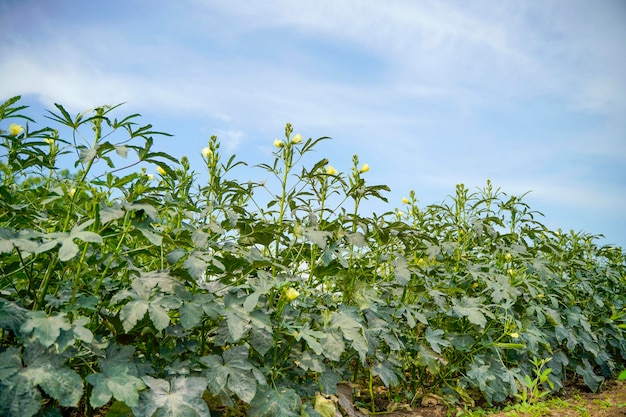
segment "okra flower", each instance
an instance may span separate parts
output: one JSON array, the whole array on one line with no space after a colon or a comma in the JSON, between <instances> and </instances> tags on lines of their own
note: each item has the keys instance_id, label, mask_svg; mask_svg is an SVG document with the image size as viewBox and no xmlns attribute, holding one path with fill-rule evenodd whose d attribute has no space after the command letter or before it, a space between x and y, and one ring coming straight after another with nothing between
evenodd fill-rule
<instances>
[{"instance_id":1,"label":"okra flower","mask_svg":"<svg viewBox=\"0 0 626 417\"><path fill-rule=\"evenodd\" d=\"M404 204L409 204L410 202L408 198L404 197L403 197L401 201Z\"/></svg>"},{"instance_id":2,"label":"okra flower","mask_svg":"<svg viewBox=\"0 0 626 417\"><path fill-rule=\"evenodd\" d=\"M303 139L301 134L296 134L291 140L291 144L297 144L301 142L302 140Z\"/></svg>"},{"instance_id":3,"label":"okra flower","mask_svg":"<svg viewBox=\"0 0 626 417\"><path fill-rule=\"evenodd\" d=\"M370 170L370 166L366 163L362 165L359 171L360 173L364 173L369 171Z\"/></svg>"},{"instance_id":4,"label":"okra flower","mask_svg":"<svg viewBox=\"0 0 626 417\"><path fill-rule=\"evenodd\" d=\"M212 152L210 148L208 147L206 147L202 149L201 153L204 158L209 158L212 154Z\"/></svg>"},{"instance_id":5,"label":"okra flower","mask_svg":"<svg viewBox=\"0 0 626 417\"><path fill-rule=\"evenodd\" d=\"M332 166L329 165L326 169L326 173L329 175L337 175L338 171Z\"/></svg>"},{"instance_id":6,"label":"okra flower","mask_svg":"<svg viewBox=\"0 0 626 417\"><path fill-rule=\"evenodd\" d=\"M9 132L12 136L16 136L23 132L24 129L23 126L13 123L9 125Z\"/></svg>"},{"instance_id":7,"label":"okra flower","mask_svg":"<svg viewBox=\"0 0 626 417\"><path fill-rule=\"evenodd\" d=\"M51 138L45 138L43 139L45 143L51 146L55 143L55 140Z\"/></svg>"},{"instance_id":8,"label":"okra flower","mask_svg":"<svg viewBox=\"0 0 626 417\"><path fill-rule=\"evenodd\" d=\"M297 290L292 287L290 287L285 291L284 295L286 299L286 300L291 301L297 298L300 294Z\"/></svg>"},{"instance_id":9,"label":"okra flower","mask_svg":"<svg viewBox=\"0 0 626 417\"><path fill-rule=\"evenodd\" d=\"M281 140L279 139L275 139L273 143L274 146L278 148L281 148L285 146L285 143Z\"/></svg>"},{"instance_id":10,"label":"okra flower","mask_svg":"<svg viewBox=\"0 0 626 417\"><path fill-rule=\"evenodd\" d=\"M72 188L68 190L68 194L71 198L72 197L75 195L76 191L76 189L74 188Z\"/></svg>"},{"instance_id":11,"label":"okra flower","mask_svg":"<svg viewBox=\"0 0 626 417\"><path fill-rule=\"evenodd\" d=\"M509 335L510 337L515 339L519 338L519 334L516 332L511 333Z\"/></svg>"},{"instance_id":12,"label":"okra flower","mask_svg":"<svg viewBox=\"0 0 626 417\"><path fill-rule=\"evenodd\" d=\"M163 176L166 175L166 171L160 166L157 166L157 171L159 174Z\"/></svg>"}]
</instances>

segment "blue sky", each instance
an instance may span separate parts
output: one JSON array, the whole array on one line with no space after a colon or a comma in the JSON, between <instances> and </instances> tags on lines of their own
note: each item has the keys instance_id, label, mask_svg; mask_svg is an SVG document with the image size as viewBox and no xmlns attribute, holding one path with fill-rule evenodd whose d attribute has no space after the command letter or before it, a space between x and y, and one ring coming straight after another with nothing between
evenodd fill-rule
<instances>
[{"instance_id":1,"label":"blue sky","mask_svg":"<svg viewBox=\"0 0 626 417\"><path fill-rule=\"evenodd\" d=\"M443 1L377 0L307 1L267 0L262 2L197 0L159 1L0 0L0 100L21 94L37 115L57 101L74 113L99 105L125 102L120 114L141 113L144 121L176 136L159 142L160 148L177 156L187 155L201 172L200 153L211 134L219 135L223 149L250 163L268 162L274 138L281 137L286 121L306 137L332 136L316 151L339 170L348 171L353 153L370 165L369 184L388 184L390 204L371 208L379 213L401 206L400 199L414 189L421 206L442 201L461 182L474 191L489 179L509 195L531 192L524 201L547 216L541 222L551 227L606 235L604 242L626 246L626 2L619 0Z\"/></svg>"}]
</instances>

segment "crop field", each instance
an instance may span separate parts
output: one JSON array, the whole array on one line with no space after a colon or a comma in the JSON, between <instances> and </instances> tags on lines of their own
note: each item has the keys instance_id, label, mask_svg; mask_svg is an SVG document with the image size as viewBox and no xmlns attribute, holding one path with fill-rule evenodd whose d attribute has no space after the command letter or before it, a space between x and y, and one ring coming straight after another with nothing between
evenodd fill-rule
<instances>
[{"instance_id":1,"label":"crop field","mask_svg":"<svg viewBox=\"0 0 626 417\"><path fill-rule=\"evenodd\" d=\"M217 136L197 151L205 164L196 168L159 150L159 140L167 136L117 106L103 106L72 116L60 105L45 115L51 126L32 132L18 96L0 105L0 415L14 417L49 416L315 416L362 415L414 407L432 401L449 415L475 414L479 408L514 403L520 413L536 411L541 401L573 384L595 393L623 372L626 360L626 266L622 248L597 245L597 235L549 229L541 223L541 214L488 181L478 189L459 184L442 204L418 205L419 191L411 191L397 204L387 202L387 186L367 183L369 167L354 156L350 172L338 172L325 158L304 165L321 139L306 138L287 124L282 139L276 139L270 161L239 161L235 155L223 155ZM233 171L244 165L264 172L267 182L237 178ZM382 214L361 214L364 200L383 200L390 208Z\"/></svg>"}]
</instances>

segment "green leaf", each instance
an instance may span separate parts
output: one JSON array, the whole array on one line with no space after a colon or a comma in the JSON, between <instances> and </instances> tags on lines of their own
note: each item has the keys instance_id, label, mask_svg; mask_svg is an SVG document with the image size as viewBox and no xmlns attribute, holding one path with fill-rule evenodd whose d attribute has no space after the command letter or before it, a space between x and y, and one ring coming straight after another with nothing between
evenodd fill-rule
<instances>
[{"instance_id":1,"label":"green leaf","mask_svg":"<svg viewBox=\"0 0 626 417\"><path fill-rule=\"evenodd\" d=\"M120 313L120 316L124 330L128 333L137 323L137 322L143 318L148 310L149 305L147 301L141 300L133 300L125 304Z\"/></svg>"},{"instance_id":2,"label":"green leaf","mask_svg":"<svg viewBox=\"0 0 626 417\"><path fill-rule=\"evenodd\" d=\"M54 343L60 335L62 330L67 330L71 329L71 325L63 312L55 316L47 317L44 311L37 310L35 311L29 311L27 314L28 318L21 328L21 331L25 334L32 334L43 346L48 347Z\"/></svg>"},{"instance_id":3,"label":"green leaf","mask_svg":"<svg viewBox=\"0 0 626 417\"><path fill-rule=\"evenodd\" d=\"M58 401L61 406L68 407L77 407L83 392L83 383L81 377L72 369L65 367L52 367L43 365L36 367L29 367L30 375L47 394ZM31 375L37 375L36 379Z\"/></svg>"},{"instance_id":4,"label":"green leaf","mask_svg":"<svg viewBox=\"0 0 626 417\"><path fill-rule=\"evenodd\" d=\"M298 341L304 339L309 347L318 355L322 353L324 349L320 343L320 339L324 339L326 335L322 332L310 329L309 323L305 323L301 329L295 333L295 339Z\"/></svg>"},{"instance_id":5,"label":"green leaf","mask_svg":"<svg viewBox=\"0 0 626 417\"><path fill-rule=\"evenodd\" d=\"M248 360L248 348L245 346L236 346L227 350L221 355L210 355L199 359L208 367L205 373L211 393L218 394L226 388L237 395L240 399L249 404L255 396L257 387L257 383L253 373L253 366Z\"/></svg>"},{"instance_id":6,"label":"green leaf","mask_svg":"<svg viewBox=\"0 0 626 417\"><path fill-rule=\"evenodd\" d=\"M450 346L450 342L442 338L444 331L440 329L432 330L430 326L426 329L425 336L426 340L428 341L431 347L436 353L441 354L441 347L445 347Z\"/></svg>"},{"instance_id":7,"label":"green leaf","mask_svg":"<svg viewBox=\"0 0 626 417\"><path fill-rule=\"evenodd\" d=\"M192 241L197 248L201 249L205 248L208 242L209 234L208 234L203 231L199 229L197 229L192 233L191 237Z\"/></svg>"},{"instance_id":8,"label":"green leaf","mask_svg":"<svg viewBox=\"0 0 626 417\"><path fill-rule=\"evenodd\" d=\"M155 378L148 376L142 378L144 382L150 389L146 390L141 393L138 405L131 408L136 417L153 417L156 411L158 417L210 417L210 411L206 403L202 398L202 394L206 387L206 379L197 377L179 377L170 381Z\"/></svg>"},{"instance_id":9,"label":"green leaf","mask_svg":"<svg viewBox=\"0 0 626 417\"><path fill-rule=\"evenodd\" d=\"M141 379L129 374L128 366L122 365L106 366L106 362L101 362L102 373L89 374L85 379L94 387L90 399L90 403L92 407L97 408L107 404L113 396L117 400L124 402L128 406L133 407L138 405L139 393L145 386Z\"/></svg>"},{"instance_id":10,"label":"green leaf","mask_svg":"<svg viewBox=\"0 0 626 417\"><path fill-rule=\"evenodd\" d=\"M243 307L243 302L238 298L228 293L224 298L224 305L225 303L224 313L230 337L231 337L234 343L240 340L250 328L250 321L249 314Z\"/></svg>"},{"instance_id":11,"label":"green leaf","mask_svg":"<svg viewBox=\"0 0 626 417\"><path fill-rule=\"evenodd\" d=\"M117 203L111 207L105 204L100 204L99 215L101 223L105 224L118 219L124 216L125 212L120 207Z\"/></svg>"},{"instance_id":12,"label":"green leaf","mask_svg":"<svg viewBox=\"0 0 626 417\"><path fill-rule=\"evenodd\" d=\"M385 386L385 387L389 387L398 385L399 381L398 376L394 369L393 365L388 361L379 361L372 367L372 371L375 376L379 376Z\"/></svg>"},{"instance_id":13,"label":"green leaf","mask_svg":"<svg viewBox=\"0 0 626 417\"><path fill-rule=\"evenodd\" d=\"M482 298L464 298L460 300L452 299L453 306L450 312L457 317L466 317L470 322L483 328L486 326L487 320L484 314L484 310L480 306L482 302Z\"/></svg>"},{"instance_id":14,"label":"green leaf","mask_svg":"<svg viewBox=\"0 0 626 417\"><path fill-rule=\"evenodd\" d=\"M392 265L394 268L394 274L396 283L401 286L405 286L410 282L411 278L411 274L408 268L408 264L406 259L401 255L397 255L395 260L393 261Z\"/></svg>"},{"instance_id":15,"label":"green leaf","mask_svg":"<svg viewBox=\"0 0 626 417\"><path fill-rule=\"evenodd\" d=\"M297 393L292 389L280 388L276 390L268 386L261 386L258 391L257 394L251 403L248 412L248 417L300 417L301 400Z\"/></svg>"},{"instance_id":16,"label":"green leaf","mask_svg":"<svg viewBox=\"0 0 626 417\"><path fill-rule=\"evenodd\" d=\"M14 347L8 347L5 351L0 353L0 381L5 381L21 371L22 369L22 362L19 349Z\"/></svg>"},{"instance_id":17,"label":"green leaf","mask_svg":"<svg viewBox=\"0 0 626 417\"><path fill-rule=\"evenodd\" d=\"M130 407L122 402L118 401L114 401L108 409L106 417L134 417L134 416Z\"/></svg>"},{"instance_id":18,"label":"green leaf","mask_svg":"<svg viewBox=\"0 0 626 417\"><path fill-rule=\"evenodd\" d=\"M314 243L322 249L326 248L327 242L327 238L332 234L329 232L316 230L314 227L309 227L304 230L305 237Z\"/></svg>"},{"instance_id":19,"label":"green leaf","mask_svg":"<svg viewBox=\"0 0 626 417\"><path fill-rule=\"evenodd\" d=\"M437 375L440 371L442 365L447 365L447 362L445 358L435 352L429 347L420 344L418 348L418 354L417 363L419 366L423 366L427 368L429 372L433 375Z\"/></svg>"},{"instance_id":20,"label":"green leaf","mask_svg":"<svg viewBox=\"0 0 626 417\"><path fill-rule=\"evenodd\" d=\"M182 307L179 309L180 317L180 322L185 329L188 330L194 327L199 324L204 314L201 304L193 301L189 301L184 303Z\"/></svg>"},{"instance_id":21,"label":"green leaf","mask_svg":"<svg viewBox=\"0 0 626 417\"><path fill-rule=\"evenodd\" d=\"M148 310L149 316L156 329L160 331L164 330L169 325L171 320L168 314L168 309L158 303L166 297L159 297L156 298L148 304Z\"/></svg>"},{"instance_id":22,"label":"green leaf","mask_svg":"<svg viewBox=\"0 0 626 417\"><path fill-rule=\"evenodd\" d=\"M582 364L576 367L576 373L582 376L584 381L587 386L591 391L596 392L604 380L605 379L601 376L596 375L592 367L587 359L583 359Z\"/></svg>"},{"instance_id":23,"label":"green leaf","mask_svg":"<svg viewBox=\"0 0 626 417\"><path fill-rule=\"evenodd\" d=\"M192 254L184 261L183 266L188 272L190 276L197 280L202 279L206 273L208 264L206 261Z\"/></svg>"},{"instance_id":24,"label":"green leaf","mask_svg":"<svg viewBox=\"0 0 626 417\"><path fill-rule=\"evenodd\" d=\"M63 358L56 354L52 353L38 344L27 346L24 352L23 363L19 355L19 350L15 348L9 348L0 354L0 377L3 398L10 398L11 406L7 411L7 415L33 415L32 410L37 411L30 402L36 400L38 408L41 403L41 397L36 386L41 387L49 396L58 401L60 405L67 407L76 407L82 396L83 388L82 380L76 372L63 365ZM13 410L13 403L18 407ZM23 409L22 414L18 411ZM0 404L6 402L2 400Z\"/></svg>"},{"instance_id":25,"label":"green leaf","mask_svg":"<svg viewBox=\"0 0 626 417\"><path fill-rule=\"evenodd\" d=\"M496 377L490 370L490 365L479 362L478 363L474 362L470 369L467 373L467 377L471 380L478 384L480 390L484 392L488 390L488 382L495 381Z\"/></svg>"},{"instance_id":26,"label":"green leaf","mask_svg":"<svg viewBox=\"0 0 626 417\"><path fill-rule=\"evenodd\" d=\"M27 314L29 310L25 309L17 304L13 302L0 298L0 328L8 329L17 334L27 318Z\"/></svg>"},{"instance_id":27,"label":"green leaf","mask_svg":"<svg viewBox=\"0 0 626 417\"><path fill-rule=\"evenodd\" d=\"M36 414L40 410L42 402L42 396L38 389L32 386L30 382L27 378L19 378L15 377L8 380L0 380L0 393L2 396L0 403L0 415L8 417L30 417Z\"/></svg>"},{"instance_id":28,"label":"green leaf","mask_svg":"<svg viewBox=\"0 0 626 417\"><path fill-rule=\"evenodd\" d=\"M141 226L137 226L137 228L147 240L151 243L156 246L161 246L162 244L163 237L152 231L147 229L146 227Z\"/></svg>"},{"instance_id":29,"label":"green leaf","mask_svg":"<svg viewBox=\"0 0 626 417\"><path fill-rule=\"evenodd\" d=\"M59 250L59 260L63 261L67 261L73 258L79 252L79 248L73 241L72 236L67 238L61 241L61 246Z\"/></svg>"},{"instance_id":30,"label":"green leaf","mask_svg":"<svg viewBox=\"0 0 626 417\"><path fill-rule=\"evenodd\" d=\"M332 327L339 328L342 332L345 339L352 342L352 346L359 354L362 361L365 362L366 355L368 350L368 342L364 335L364 329L357 319L358 313L352 308L346 308L332 313L330 323Z\"/></svg>"},{"instance_id":31,"label":"green leaf","mask_svg":"<svg viewBox=\"0 0 626 417\"><path fill-rule=\"evenodd\" d=\"M491 297L494 303L514 302L521 293L522 292L512 285L511 284L508 276L502 275L498 275L494 278L489 280L487 286L488 289L492 291L491 293Z\"/></svg>"},{"instance_id":32,"label":"green leaf","mask_svg":"<svg viewBox=\"0 0 626 417\"><path fill-rule=\"evenodd\" d=\"M335 361L339 361L342 355L346 348L344 340L340 329L328 329L325 333L325 338L320 341L323 349L323 355L330 360Z\"/></svg>"}]
</instances>

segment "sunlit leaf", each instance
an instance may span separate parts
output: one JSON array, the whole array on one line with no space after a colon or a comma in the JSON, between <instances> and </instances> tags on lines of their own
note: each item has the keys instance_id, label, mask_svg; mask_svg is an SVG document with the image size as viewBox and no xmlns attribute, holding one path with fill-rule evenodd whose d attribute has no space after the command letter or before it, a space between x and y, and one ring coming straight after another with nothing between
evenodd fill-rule
<instances>
[{"instance_id":1,"label":"sunlit leaf","mask_svg":"<svg viewBox=\"0 0 626 417\"><path fill-rule=\"evenodd\" d=\"M441 348L444 347L450 346L450 342L443 338L444 331L441 329L432 330L430 326L426 330L425 335L426 339L429 343L431 347L436 353L441 354Z\"/></svg>"},{"instance_id":2,"label":"sunlit leaf","mask_svg":"<svg viewBox=\"0 0 626 417\"><path fill-rule=\"evenodd\" d=\"M206 387L206 379L197 377L179 377L169 381L161 379L157 379L149 376L144 376L142 381L150 388L141 393L138 405L131 408L136 417L153 417L156 411L158 416L167 417L206 417L210 416L210 411L206 403L202 398L202 393Z\"/></svg>"},{"instance_id":3,"label":"sunlit leaf","mask_svg":"<svg viewBox=\"0 0 626 417\"><path fill-rule=\"evenodd\" d=\"M32 334L42 345L47 347L52 345L57 339L60 336L61 330L69 330L71 325L63 313L58 315L48 317L43 311L36 310L27 313L28 318L22 326L21 331L25 334Z\"/></svg>"},{"instance_id":4,"label":"sunlit leaf","mask_svg":"<svg viewBox=\"0 0 626 417\"><path fill-rule=\"evenodd\" d=\"M129 374L128 366L123 365L103 366L102 372L88 375L85 379L94 387L90 398L90 404L95 408L101 407L109 402L113 398L123 402L128 406L133 407L138 405L139 391L145 387L141 379Z\"/></svg>"}]
</instances>

